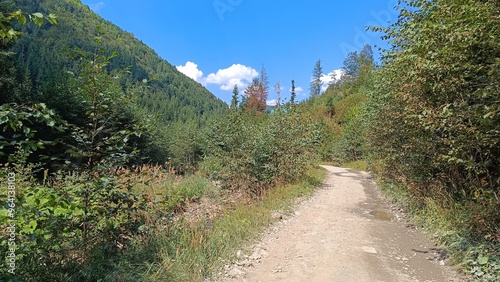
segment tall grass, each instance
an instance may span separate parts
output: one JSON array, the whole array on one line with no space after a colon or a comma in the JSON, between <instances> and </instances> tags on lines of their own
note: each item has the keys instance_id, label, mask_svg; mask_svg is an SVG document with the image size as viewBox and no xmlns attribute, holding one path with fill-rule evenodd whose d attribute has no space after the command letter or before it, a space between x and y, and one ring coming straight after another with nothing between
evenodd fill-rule
<instances>
[{"instance_id":1,"label":"tall grass","mask_svg":"<svg viewBox=\"0 0 500 282\"><path fill-rule=\"evenodd\" d=\"M274 220L271 215L272 211L281 210L289 210L296 201L297 197L306 197L312 195L316 187L320 185L326 174L323 169L315 168L310 171L306 179L293 185L288 185L269 190L261 198L249 203L241 203L233 206L222 215L211 222L203 220L195 225L180 220L162 232L153 233L145 244L138 245L133 251L135 257L137 272L141 272L141 281L201 281L212 274L216 270L233 257L237 249L242 247L245 243L254 238Z\"/></svg>"},{"instance_id":2,"label":"tall grass","mask_svg":"<svg viewBox=\"0 0 500 282\"><path fill-rule=\"evenodd\" d=\"M323 179L325 172L318 168L312 169L303 180L293 185L278 186L266 190L259 198L249 197L244 200L228 198L229 191L225 192L200 175L180 177L159 167L144 166L137 168L114 168L101 177L102 181L84 184L84 176L77 174L60 174L42 183L29 178L32 168L24 167L16 173L18 187L16 201L18 214L16 218L23 228L17 234L16 240L19 268L15 277L2 270L0 280L19 281L201 281L224 263L244 243L251 239L272 222L271 212L275 210L286 210L292 205L297 197L310 195ZM89 212L100 212L93 218L85 218L82 209L82 188L86 185L103 185L101 189L96 191L105 195L89 207ZM223 215L202 217L195 220L187 220L191 210L207 201L223 207ZM81 235L83 225L88 226L89 233L87 237ZM6 253L7 242L3 240L0 249ZM2 219L6 219L5 206L0 212ZM7 191L6 183L1 182L0 189ZM7 169L1 168L0 175L5 177ZM36 223L31 230L27 228L29 222ZM5 225L3 220L0 225L4 230ZM119 196L118 204L113 201ZM114 194L104 194L110 191ZM0 235L5 238L5 232Z\"/></svg>"}]
</instances>

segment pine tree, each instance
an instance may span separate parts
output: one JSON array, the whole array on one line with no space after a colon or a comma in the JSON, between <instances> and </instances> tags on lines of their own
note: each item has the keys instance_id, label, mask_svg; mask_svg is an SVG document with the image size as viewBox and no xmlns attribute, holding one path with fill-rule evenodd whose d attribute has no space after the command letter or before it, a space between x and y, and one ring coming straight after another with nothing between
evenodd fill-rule
<instances>
[{"instance_id":1,"label":"pine tree","mask_svg":"<svg viewBox=\"0 0 500 282\"><path fill-rule=\"evenodd\" d=\"M267 94L264 89L263 84L258 78L254 78L251 85L249 85L245 91L246 99L246 109L244 109L248 112L264 112L266 108L266 104Z\"/></svg>"},{"instance_id":2,"label":"pine tree","mask_svg":"<svg viewBox=\"0 0 500 282\"><path fill-rule=\"evenodd\" d=\"M24 104L26 104L34 101L32 84L30 71L27 67L23 72L21 81L17 87L16 86L13 92L14 92L15 101Z\"/></svg>"},{"instance_id":3,"label":"pine tree","mask_svg":"<svg viewBox=\"0 0 500 282\"><path fill-rule=\"evenodd\" d=\"M247 93L245 93L241 95L241 103L239 105L239 109L243 111L246 111L247 107L247 103L248 97L246 94Z\"/></svg>"},{"instance_id":4,"label":"pine tree","mask_svg":"<svg viewBox=\"0 0 500 282\"><path fill-rule=\"evenodd\" d=\"M358 53L357 51L353 51L348 53L343 63L343 67L342 68L344 72L343 77L343 79L351 80L355 79L358 75L360 67L359 64L359 58Z\"/></svg>"},{"instance_id":5,"label":"pine tree","mask_svg":"<svg viewBox=\"0 0 500 282\"><path fill-rule=\"evenodd\" d=\"M356 51L348 53L343 63L343 67L342 68L344 72L343 79L352 80L356 79L360 74L361 71L375 67L374 63L373 52L372 47L368 44L366 44L361 52L359 53Z\"/></svg>"},{"instance_id":6,"label":"pine tree","mask_svg":"<svg viewBox=\"0 0 500 282\"><path fill-rule=\"evenodd\" d=\"M320 95L322 83L321 79L322 73L321 60L318 60L314 66L312 80L310 84L310 93L311 97L316 97Z\"/></svg>"},{"instance_id":7,"label":"pine tree","mask_svg":"<svg viewBox=\"0 0 500 282\"><path fill-rule=\"evenodd\" d=\"M235 110L238 108L238 100L239 92L238 87L239 86L235 85L232 93L233 93L232 99L231 102L230 109Z\"/></svg>"},{"instance_id":8,"label":"pine tree","mask_svg":"<svg viewBox=\"0 0 500 282\"><path fill-rule=\"evenodd\" d=\"M290 103L293 105L295 102L296 95L295 88L295 80L292 79L291 84L292 82L291 92L291 96Z\"/></svg>"},{"instance_id":9,"label":"pine tree","mask_svg":"<svg viewBox=\"0 0 500 282\"><path fill-rule=\"evenodd\" d=\"M367 44L366 44L363 49L360 53L359 60L360 72L365 71L365 70L375 68L375 63L373 55L373 51L371 45Z\"/></svg>"},{"instance_id":10,"label":"pine tree","mask_svg":"<svg viewBox=\"0 0 500 282\"><path fill-rule=\"evenodd\" d=\"M374 62L373 51L371 45L367 44L365 45L364 45L363 49L360 54L361 59L365 62L368 63L372 63Z\"/></svg>"},{"instance_id":11,"label":"pine tree","mask_svg":"<svg viewBox=\"0 0 500 282\"><path fill-rule=\"evenodd\" d=\"M260 83L262 86L262 88L266 96L266 98L269 93L269 78L266 70L264 66L265 65L262 65L259 79Z\"/></svg>"}]
</instances>

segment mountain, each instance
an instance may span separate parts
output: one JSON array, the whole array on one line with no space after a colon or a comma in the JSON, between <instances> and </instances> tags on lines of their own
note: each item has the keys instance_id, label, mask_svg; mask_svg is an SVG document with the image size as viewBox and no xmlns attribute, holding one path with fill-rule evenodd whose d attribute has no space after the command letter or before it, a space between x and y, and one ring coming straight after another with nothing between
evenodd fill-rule
<instances>
[{"instance_id":1,"label":"mountain","mask_svg":"<svg viewBox=\"0 0 500 282\"><path fill-rule=\"evenodd\" d=\"M195 122L199 126L212 115L217 115L226 110L228 106L198 83L187 77L161 57L152 49L144 44L130 33L124 31L110 22L103 19L78 0L14 0L15 9L21 9L27 13L40 12L44 14L55 13L58 18L58 25L44 24L41 28L31 25L22 26L24 34L11 50L17 55L16 62L17 75L19 83L25 82L27 86L23 94L26 99L45 103L61 112L71 109L71 105L60 106L65 97L64 86L67 82L67 71L71 71L75 64L75 60L71 54L75 48L93 53L96 47L95 39L98 33L102 39L101 45L107 54L117 53L116 57L112 59L108 69L112 73L119 69L128 68L130 74L120 82L126 91L148 80L147 87L142 87L138 104L149 114L156 115L163 124ZM146 20L139 17L131 20Z\"/></svg>"}]
</instances>

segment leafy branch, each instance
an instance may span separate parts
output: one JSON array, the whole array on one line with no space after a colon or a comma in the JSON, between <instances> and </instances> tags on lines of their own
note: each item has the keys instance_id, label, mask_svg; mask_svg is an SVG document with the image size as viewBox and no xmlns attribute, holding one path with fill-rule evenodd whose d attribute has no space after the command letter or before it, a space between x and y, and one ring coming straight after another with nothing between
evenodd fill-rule
<instances>
[{"instance_id":1,"label":"leafy branch","mask_svg":"<svg viewBox=\"0 0 500 282\"><path fill-rule=\"evenodd\" d=\"M11 25L13 21L16 21L22 25L25 25L28 21L33 23L40 27L46 21L52 24L57 24L57 16L52 13L46 16L39 12L33 13L25 13L19 9L18 11L8 14L4 14L0 11L0 38L8 41L15 40L22 35L22 32L15 30Z\"/></svg>"}]
</instances>

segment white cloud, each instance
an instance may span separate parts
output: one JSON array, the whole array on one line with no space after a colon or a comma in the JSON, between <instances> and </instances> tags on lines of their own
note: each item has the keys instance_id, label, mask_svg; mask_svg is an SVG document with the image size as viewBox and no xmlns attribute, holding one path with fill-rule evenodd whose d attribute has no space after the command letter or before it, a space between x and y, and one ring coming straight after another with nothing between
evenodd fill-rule
<instances>
[{"instance_id":1,"label":"white cloud","mask_svg":"<svg viewBox=\"0 0 500 282\"><path fill-rule=\"evenodd\" d=\"M299 86L300 87L296 87L295 90L296 93L300 93L304 92L303 88Z\"/></svg>"},{"instance_id":2,"label":"white cloud","mask_svg":"<svg viewBox=\"0 0 500 282\"><path fill-rule=\"evenodd\" d=\"M342 77L345 73L346 72L342 69L339 69L335 70L329 74L330 76L335 77L333 78L337 81L341 80Z\"/></svg>"},{"instance_id":3,"label":"white cloud","mask_svg":"<svg viewBox=\"0 0 500 282\"><path fill-rule=\"evenodd\" d=\"M327 89L329 84L336 82L340 80L344 72L342 69L336 69L338 70L333 70L333 71L327 74L322 74L321 79L321 81L323 82L322 89L320 90L324 91Z\"/></svg>"},{"instance_id":4,"label":"white cloud","mask_svg":"<svg viewBox=\"0 0 500 282\"><path fill-rule=\"evenodd\" d=\"M246 86L250 83L254 77L258 76L259 74L255 69L239 64L235 64L225 69L219 69L216 73L212 73L207 76L206 81L207 84L215 84L220 85L220 90L232 90L236 84L240 89L247 87Z\"/></svg>"},{"instance_id":5,"label":"white cloud","mask_svg":"<svg viewBox=\"0 0 500 282\"><path fill-rule=\"evenodd\" d=\"M198 82L203 83L203 73L202 71L198 69L198 65L190 61L188 61L184 66L180 65L181 66L176 66L177 70L194 80Z\"/></svg>"},{"instance_id":6,"label":"white cloud","mask_svg":"<svg viewBox=\"0 0 500 282\"><path fill-rule=\"evenodd\" d=\"M255 69L239 64L235 64L225 69L220 69L215 73L210 73L207 77L203 76L203 72L199 69L196 63L189 61L184 65L176 66L177 70L189 77L205 86L208 84L212 84L219 85L221 90L230 91L234 89L234 85L237 85L239 89L245 89L249 83L250 84L253 78L260 74Z\"/></svg>"},{"instance_id":7,"label":"white cloud","mask_svg":"<svg viewBox=\"0 0 500 282\"><path fill-rule=\"evenodd\" d=\"M100 11L103 7L104 9L105 3L101 1L101 2L96 3L92 4L89 5L90 9L96 12Z\"/></svg>"},{"instance_id":8,"label":"white cloud","mask_svg":"<svg viewBox=\"0 0 500 282\"><path fill-rule=\"evenodd\" d=\"M269 106L276 106L277 104L277 100L275 99L271 100L266 101L266 105Z\"/></svg>"},{"instance_id":9,"label":"white cloud","mask_svg":"<svg viewBox=\"0 0 500 282\"><path fill-rule=\"evenodd\" d=\"M304 94L304 89L302 87L298 86L299 87L295 87L295 92L297 95L306 96L305 92ZM293 91L292 90L290 87L289 92Z\"/></svg>"},{"instance_id":10,"label":"white cloud","mask_svg":"<svg viewBox=\"0 0 500 282\"><path fill-rule=\"evenodd\" d=\"M335 82L341 79L341 77L344 71L342 69L338 69L326 74L322 74L321 79L321 80L323 83L324 84L329 84L333 82Z\"/></svg>"}]
</instances>

